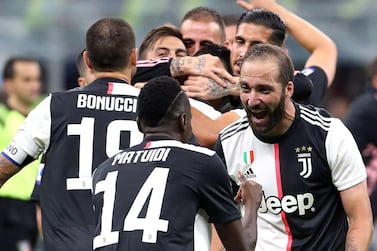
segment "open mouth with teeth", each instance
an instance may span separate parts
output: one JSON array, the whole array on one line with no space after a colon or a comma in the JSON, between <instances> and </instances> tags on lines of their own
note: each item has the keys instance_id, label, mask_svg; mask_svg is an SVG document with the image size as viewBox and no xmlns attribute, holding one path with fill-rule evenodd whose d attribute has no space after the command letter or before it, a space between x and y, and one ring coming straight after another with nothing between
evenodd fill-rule
<instances>
[{"instance_id":1,"label":"open mouth with teeth","mask_svg":"<svg viewBox=\"0 0 377 251\"><path fill-rule=\"evenodd\" d=\"M268 111L266 110L261 110L257 111L250 111L250 116L251 122L254 126L259 127L265 127L268 123L269 125L269 120Z\"/></svg>"},{"instance_id":2,"label":"open mouth with teeth","mask_svg":"<svg viewBox=\"0 0 377 251\"><path fill-rule=\"evenodd\" d=\"M267 115L267 111L263 111L253 112L253 111L251 112L254 117L258 119L262 119L266 117Z\"/></svg>"}]
</instances>

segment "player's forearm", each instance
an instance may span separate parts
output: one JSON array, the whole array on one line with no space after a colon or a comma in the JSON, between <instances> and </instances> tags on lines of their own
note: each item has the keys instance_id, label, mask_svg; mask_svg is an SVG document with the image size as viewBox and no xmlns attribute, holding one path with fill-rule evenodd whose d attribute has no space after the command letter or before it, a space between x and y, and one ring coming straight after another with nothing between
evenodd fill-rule
<instances>
[{"instance_id":1,"label":"player's forearm","mask_svg":"<svg viewBox=\"0 0 377 251\"><path fill-rule=\"evenodd\" d=\"M223 87L218 84L218 83L211 79L208 79L208 82L207 87L210 89L209 94L208 100L216 99L230 95L237 96L239 96L240 93L238 84L234 84L229 81L225 79L224 80L224 81L227 85L227 87Z\"/></svg>"},{"instance_id":2,"label":"player's forearm","mask_svg":"<svg viewBox=\"0 0 377 251\"><path fill-rule=\"evenodd\" d=\"M337 55L337 48L335 42L323 32L305 20L286 9L282 5L274 4L271 10L279 15L286 24L288 31L295 40L304 48L311 54L306 62L305 67L312 66L319 66L325 71L328 78L329 85L333 80L336 71ZM305 32L303 33L303 29Z\"/></svg>"},{"instance_id":3,"label":"player's forearm","mask_svg":"<svg viewBox=\"0 0 377 251\"><path fill-rule=\"evenodd\" d=\"M365 220L363 224L363 222L358 222L354 224L350 221L350 226L347 234L346 241L345 250L348 251L367 251L372 237L373 235L373 225L371 221Z\"/></svg>"},{"instance_id":4,"label":"player's forearm","mask_svg":"<svg viewBox=\"0 0 377 251\"><path fill-rule=\"evenodd\" d=\"M4 183L16 173L19 171L19 168L14 165L7 159L0 154L0 187L2 187Z\"/></svg>"},{"instance_id":5,"label":"player's forearm","mask_svg":"<svg viewBox=\"0 0 377 251\"><path fill-rule=\"evenodd\" d=\"M204 67L205 63L205 58L201 57L194 57L187 56L183 57L178 57L171 60L170 67L170 73L172 77L186 76L189 75L200 75Z\"/></svg>"},{"instance_id":6,"label":"player's forearm","mask_svg":"<svg viewBox=\"0 0 377 251\"><path fill-rule=\"evenodd\" d=\"M257 215L259 207L259 204L254 201L254 199L250 200L251 199L247 199L244 204L245 208L245 213L243 217L242 216L242 221L244 232L248 241L248 243L252 250L254 250L256 244L257 238Z\"/></svg>"},{"instance_id":7,"label":"player's forearm","mask_svg":"<svg viewBox=\"0 0 377 251\"><path fill-rule=\"evenodd\" d=\"M245 214L243 218L242 217L242 222L244 230L245 236L246 234L246 239L251 250L254 250L256 245L257 237L257 209L253 208L246 208Z\"/></svg>"}]
</instances>

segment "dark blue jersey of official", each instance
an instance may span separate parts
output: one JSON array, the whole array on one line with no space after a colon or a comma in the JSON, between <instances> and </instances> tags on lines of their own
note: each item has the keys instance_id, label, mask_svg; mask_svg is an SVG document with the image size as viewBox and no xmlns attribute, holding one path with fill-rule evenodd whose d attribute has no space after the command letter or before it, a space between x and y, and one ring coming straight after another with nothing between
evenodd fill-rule
<instances>
[{"instance_id":1,"label":"dark blue jersey of official","mask_svg":"<svg viewBox=\"0 0 377 251\"><path fill-rule=\"evenodd\" d=\"M49 109L51 118L50 123L50 138L45 156L45 165L40 185L40 201L42 209L44 238L46 250L78 250L83 251L92 250L92 239L94 231L95 221L94 212L91 199L92 173L100 163L122 150L142 141L143 136L139 131L135 121L138 90L126 83L118 79L105 78L97 80L89 85L82 88L78 88L65 92L51 94L50 105L45 105L45 109Z\"/></svg>"},{"instance_id":2,"label":"dark blue jersey of official","mask_svg":"<svg viewBox=\"0 0 377 251\"><path fill-rule=\"evenodd\" d=\"M93 200L97 217L97 223L93 245L95 250L108 250L139 251L152 250L193 251L195 239L194 226L196 215L200 209L204 209L208 216L209 223L226 223L240 218L240 214L232 198L230 183L225 167L214 151L200 147L165 138L146 138L143 143L118 154L105 162L95 171L93 178ZM196 246L196 250L206 250Z\"/></svg>"}]
</instances>

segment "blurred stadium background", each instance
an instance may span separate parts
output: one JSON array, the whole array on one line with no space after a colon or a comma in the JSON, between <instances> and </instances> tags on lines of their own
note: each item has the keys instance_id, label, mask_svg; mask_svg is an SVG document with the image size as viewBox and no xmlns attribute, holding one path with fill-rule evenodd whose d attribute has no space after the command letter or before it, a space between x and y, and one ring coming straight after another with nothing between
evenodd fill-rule
<instances>
[{"instance_id":1,"label":"blurred stadium background","mask_svg":"<svg viewBox=\"0 0 377 251\"><path fill-rule=\"evenodd\" d=\"M178 25L181 18L187 10L200 5L211 7L215 9L221 14L241 14L243 10L231 0L105 0L0 0L1 5L0 12L0 66L9 56L22 55L32 56L39 59L43 64L45 72L44 81L46 92L64 90L76 84L75 58L81 49L85 47L85 33L88 27L99 18L110 16L123 17L135 28L138 47L145 33L153 27L169 22ZM375 26L377 22L377 0L280 0L279 3L316 26L330 36L337 44L339 57L336 77L333 85L330 89L324 102L324 106L334 110L335 115L339 112L339 117L352 99L365 89L365 66L373 57L377 56L377 34ZM297 68L301 68L309 54L288 37L287 46Z\"/></svg>"}]
</instances>

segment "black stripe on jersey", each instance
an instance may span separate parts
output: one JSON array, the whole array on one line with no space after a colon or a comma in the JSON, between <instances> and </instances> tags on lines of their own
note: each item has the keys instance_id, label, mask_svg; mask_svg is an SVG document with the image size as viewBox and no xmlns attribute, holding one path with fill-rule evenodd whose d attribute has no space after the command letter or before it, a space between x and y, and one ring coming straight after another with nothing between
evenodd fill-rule
<instances>
[{"instance_id":1,"label":"black stripe on jersey","mask_svg":"<svg viewBox=\"0 0 377 251\"><path fill-rule=\"evenodd\" d=\"M320 127L324 130L327 131L330 129L331 121L324 121L323 118L318 112L314 114L311 113L302 109L301 110L300 117L302 118L309 123Z\"/></svg>"},{"instance_id":2,"label":"black stripe on jersey","mask_svg":"<svg viewBox=\"0 0 377 251\"><path fill-rule=\"evenodd\" d=\"M244 130L248 128L249 127L249 123L247 117L244 118L230 125L221 132L220 135L221 140L224 140L230 137L231 137L239 132Z\"/></svg>"}]
</instances>

